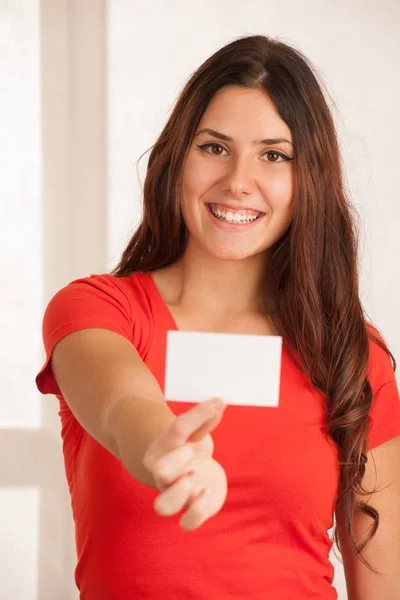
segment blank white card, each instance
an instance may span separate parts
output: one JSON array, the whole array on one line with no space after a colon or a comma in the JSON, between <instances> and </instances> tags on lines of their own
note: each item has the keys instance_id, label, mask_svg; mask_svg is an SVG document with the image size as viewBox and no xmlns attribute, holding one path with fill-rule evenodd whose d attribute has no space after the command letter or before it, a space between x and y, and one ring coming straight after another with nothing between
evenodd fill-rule
<instances>
[{"instance_id":1,"label":"blank white card","mask_svg":"<svg viewBox=\"0 0 400 600\"><path fill-rule=\"evenodd\" d=\"M277 407L279 403L282 345L282 336L274 336L176 331L168 331L167 339L165 383L165 398L170 401L186 401L201 402L213 397L219 396L228 404L252 406Z\"/></svg>"}]
</instances>

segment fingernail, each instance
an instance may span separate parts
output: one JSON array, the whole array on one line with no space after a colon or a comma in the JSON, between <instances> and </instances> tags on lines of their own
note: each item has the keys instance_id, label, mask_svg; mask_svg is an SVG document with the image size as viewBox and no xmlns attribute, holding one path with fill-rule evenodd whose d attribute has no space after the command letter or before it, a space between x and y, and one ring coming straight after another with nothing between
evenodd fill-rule
<instances>
[{"instance_id":1,"label":"fingernail","mask_svg":"<svg viewBox=\"0 0 400 600\"><path fill-rule=\"evenodd\" d=\"M225 406L225 405L224 401L220 398L215 398L214 400L213 398L212 404L213 408L217 411L222 411Z\"/></svg>"}]
</instances>

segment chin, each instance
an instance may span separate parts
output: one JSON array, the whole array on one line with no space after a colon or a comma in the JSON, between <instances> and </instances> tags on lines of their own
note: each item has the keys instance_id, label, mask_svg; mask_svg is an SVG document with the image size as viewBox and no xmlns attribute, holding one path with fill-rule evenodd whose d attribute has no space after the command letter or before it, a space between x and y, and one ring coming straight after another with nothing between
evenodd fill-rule
<instances>
[{"instance_id":1,"label":"chin","mask_svg":"<svg viewBox=\"0 0 400 600\"><path fill-rule=\"evenodd\" d=\"M249 251L244 249L240 250L241 249L230 249L224 248L226 249L207 248L207 251L215 258L219 260L230 261L237 261L244 260L250 258L256 254L258 254L258 252L253 253L249 253Z\"/></svg>"}]
</instances>

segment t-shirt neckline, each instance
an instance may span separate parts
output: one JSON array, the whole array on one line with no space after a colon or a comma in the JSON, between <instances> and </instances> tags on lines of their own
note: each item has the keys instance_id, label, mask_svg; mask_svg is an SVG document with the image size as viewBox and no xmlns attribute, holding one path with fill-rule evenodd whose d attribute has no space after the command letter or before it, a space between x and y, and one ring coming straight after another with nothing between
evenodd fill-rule
<instances>
[{"instance_id":1,"label":"t-shirt neckline","mask_svg":"<svg viewBox=\"0 0 400 600\"><path fill-rule=\"evenodd\" d=\"M150 271L145 272L141 272L142 275L147 278L148 283L149 282L160 305L167 316L171 324L171 330L181 331L180 330L171 312L162 296L158 287ZM286 354L286 348L282 342L282 361L285 354Z\"/></svg>"},{"instance_id":2,"label":"t-shirt neckline","mask_svg":"<svg viewBox=\"0 0 400 600\"><path fill-rule=\"evenodd\" d=\"M172 329L179 331L179 329L173 316L165 301L162 296L158 287L150 271L143 273L148 279L153 289L159 303L168 317L173 326Z\"/></svg>"}]
</instances>

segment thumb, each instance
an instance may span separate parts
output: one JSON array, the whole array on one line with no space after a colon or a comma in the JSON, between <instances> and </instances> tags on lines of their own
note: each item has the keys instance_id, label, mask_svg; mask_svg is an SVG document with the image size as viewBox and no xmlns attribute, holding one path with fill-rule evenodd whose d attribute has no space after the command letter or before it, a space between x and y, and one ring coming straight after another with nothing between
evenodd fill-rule
<instances>
[{"instance_id":1,"label":"thumb","mask_svg":"<svg viewBox=\"0 0 400 600\"><path fill-rule=\"evenodd\" d=\"M220 397L216 397L206 401L200 404L207 404L212 405L214 410L214 414L195 431L191 435L188 440L190 442L198 442L202 440L208 433L212 431L217 427L221 420L225 410L226 406L224 402Z\"/></svg>"}]
</instances>

